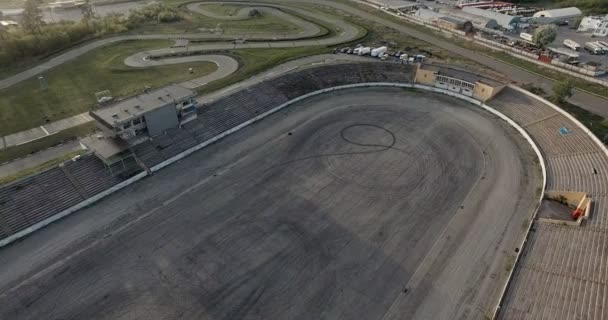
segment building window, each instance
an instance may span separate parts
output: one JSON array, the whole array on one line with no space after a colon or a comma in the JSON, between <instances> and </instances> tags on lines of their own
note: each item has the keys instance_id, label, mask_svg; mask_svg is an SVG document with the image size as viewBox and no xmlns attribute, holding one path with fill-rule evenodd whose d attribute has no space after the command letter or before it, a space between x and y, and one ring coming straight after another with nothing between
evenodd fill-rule
<instances>
[{"instance_id":1,"label":"building window","mask_svg":"<svg viewBox=\"0 0 608 320\"><path fill-rule=\"evenodd\" d=\"M132 126L130 122L126 122L128 123L124 123L123 128L126 129L130 128Z\"/></svg>"},{"instance_id":2,"label":"building window","mask_svg":"<svg viewBox=\"0 0 608 320\"><path fill-rule=\"evenodd\" d=\"M142 118L137 118L133 120L133 125L137 125L141 123L142 122Z\"/></svg>"}]
</instances>

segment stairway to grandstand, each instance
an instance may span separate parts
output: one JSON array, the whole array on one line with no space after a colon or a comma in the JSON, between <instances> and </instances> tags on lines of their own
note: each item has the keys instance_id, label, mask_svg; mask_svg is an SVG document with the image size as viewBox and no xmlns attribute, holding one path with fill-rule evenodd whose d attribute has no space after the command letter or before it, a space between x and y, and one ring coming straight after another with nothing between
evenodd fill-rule
<instances>
[{"instance_id":1,"label":"stairway to grandstand","mask_svg":"<svg viewBox=\"0 0 608 320\"><path fill-rule=\"evenodd\" d=\"M608 158L600 146L571 120L546 104L514 89L506 88L487 104L520 124L536 142L545 158L547 169L547 190L584 191L592 198L591 218L583 223L581 227L550 224L535 222L527 244L505 297L500 319L608 319L608 313L608 218L607 204L608 178Z\"/></svg>"}]
</instances>

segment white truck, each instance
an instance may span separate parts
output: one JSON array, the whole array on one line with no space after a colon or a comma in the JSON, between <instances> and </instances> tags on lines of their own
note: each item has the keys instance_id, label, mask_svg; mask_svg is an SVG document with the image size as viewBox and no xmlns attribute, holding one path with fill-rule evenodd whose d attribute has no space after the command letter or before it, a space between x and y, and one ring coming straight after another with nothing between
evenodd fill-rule
<instances>
[{"instance_id":1,"label":"white truck","mask_svg":"<svg viewBox=\"0 0 608 320\"><path fill-rule=\"evenodd\" d=\"M371 50L371 56L373 57L377 57L381 54L387 53L388 49L386 46L382 46L382 47L375 48Z\"/></svg>"},{"instance_id":2,"label":"white truck","mask_svg":"<svg viewBox=\"0 0 608 320\"><path fill-rule=\"evenodd\" d=\"M608 53L608 43L603 41L596 41L595 43L602 48L604 54Z\"/></svg>"},{"instance_id":3,"label":"white truck","mask_svg":"<svg viewBox=\"0 0 608 320\"><path fill-rule=\"evenodd\" d=\"M567 39L563 41L563 45L568 48L575 51L580 51L581 47L578 43L572 40L568 39Z\"/></svg>"},{"instance_id":4,"label":"white truck","mask_svg":"<svg viewBox=\"0 0 608 320\"><path fill-rule=\"evenodd\" d=\"M366 55L370 53L371 52L371 48L369 47L364 47L360 48L360 49L358 53L358 55Z\"/></svg>"},{"instance_id":5,"label":"white truck","mask_svg":"<svg viewBox=\"0 0 608 320\"><path fill-rule=\"evenodd\" d=\"M533 35L528 33L520 33L520 38L525 40L528 41L532 42L533 40Z\"/></svg>"},{"instance_id":6,"label":"white truck","mask_svg":"<svg viewBox=\"0 0 608 320\"><path fill-rule=\"evenodd\" d=\"M586 44L585 42L584 48L589 52L596 55L603 54L603 52L602 47L598 44L594 42L587 42Z\"/></svg>"}]
</instances>

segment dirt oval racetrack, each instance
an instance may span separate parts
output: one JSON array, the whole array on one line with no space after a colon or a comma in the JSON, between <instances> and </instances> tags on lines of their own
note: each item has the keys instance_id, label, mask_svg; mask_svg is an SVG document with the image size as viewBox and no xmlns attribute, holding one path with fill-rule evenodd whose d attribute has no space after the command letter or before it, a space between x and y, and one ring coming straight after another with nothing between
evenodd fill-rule
<instances>
[{"instance_id":1,"label":"dirt oval racetrack","mask_svg":"<svg viewBox=\"0 0 608 320\"><path fill-rule=\"evenodd\" d=\"M540 177L532 150L515 130L483 110L446 97L391 88L363 88L338 91L306 99L207 148L130 187L11 246L0 250L0 260L7 264L0 274L0 319L455 319L481 319L491 314L504 285L512 256L535 206Z\"/></svg>"}]
</instances>

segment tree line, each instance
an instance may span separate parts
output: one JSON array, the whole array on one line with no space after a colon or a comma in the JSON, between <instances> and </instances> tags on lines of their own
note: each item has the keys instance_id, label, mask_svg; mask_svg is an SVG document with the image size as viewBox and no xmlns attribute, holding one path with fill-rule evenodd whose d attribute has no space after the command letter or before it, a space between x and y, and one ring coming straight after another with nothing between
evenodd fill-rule
<instances>
[{"instance_id":1,"label":"tree line","mask_svg":"<svg viewBox=\"0 0 608 320\"><path fill-rule=\"evenodd\" d=\"M164 23L177 21L182 19L182 15L177 9L158 3L149 5L136 9L131 9L128 15L115 13L100 17L96 15L90 1L86 0L85 4L79 7L83 18L79 21L62 21L55 23L44 23L43 14L38 0L26 0L21 22L17 27L0 27L0 67L5 67L35 57L48 55L65 49L86 40L105 35L124 32L150 22L159 22Z\"/></svg>"}]
</instances>

